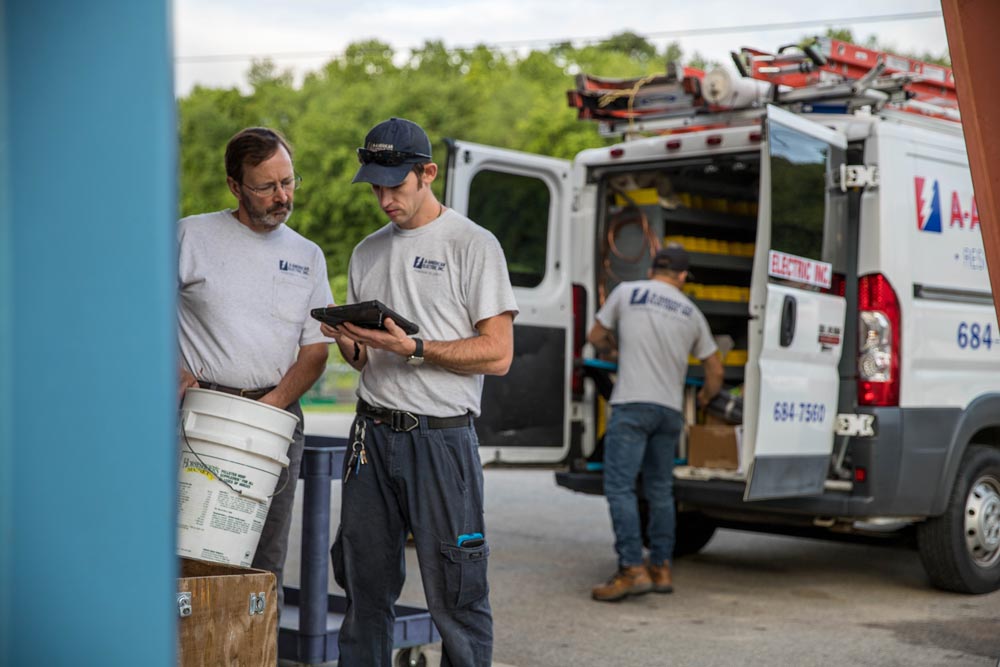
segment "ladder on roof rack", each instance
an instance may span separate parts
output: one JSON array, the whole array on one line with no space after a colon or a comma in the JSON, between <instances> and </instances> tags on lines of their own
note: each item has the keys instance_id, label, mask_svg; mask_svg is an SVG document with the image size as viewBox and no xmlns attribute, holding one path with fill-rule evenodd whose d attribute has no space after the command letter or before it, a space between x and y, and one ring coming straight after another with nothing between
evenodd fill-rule
<instances>
[{"instance_id":1,"label":"ladder on roof rack","mask_svg":"<svg viewBox=\"0 0 1000 667\"><path fill-rule=\"evenodd\" d=\"M864 106L877 111L889 105L904 111L955 121L960 120L953 73L950 68L877 51L826 37L806 46L788 45L773 54L745 47L731 55L742 78L720 69L706 73L694 68L669 67L666 74L630 79L610 79L578 74L576 90L568 91L569 105L578 109L578 118L598 120L600 133L605 136L688 131L698 127L712 127L752 122L767 102L800 111L829 110L851 113Z\"/></svg>"},{"instance_id":2,"label":"ladder on roof rack","mask_svg":"<svg viewBox=\"0 0 1000 667\"><path fill-rule=\"evenodd\" d=\"M783 47L775 55L744 47L740 52L732 54L737 67L743 75L781 86L804 88L833 81L857 81L869 76L874 68L881 67L879 74L904 80L908 99L925 104L958 111L958 100L953 71L948 67L876 50L830 38L820 38L815 44L802 47L792 45Z\"/></svg>"}]
</instances>

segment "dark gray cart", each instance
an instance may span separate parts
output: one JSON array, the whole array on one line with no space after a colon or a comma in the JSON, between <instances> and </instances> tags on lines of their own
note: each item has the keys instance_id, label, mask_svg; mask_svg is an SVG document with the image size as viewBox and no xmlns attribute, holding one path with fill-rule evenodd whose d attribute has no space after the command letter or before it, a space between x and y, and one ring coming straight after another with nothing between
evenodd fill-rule
<instances>
[{"instance_id":1,"label":"dark gray cart","mask_svg":"<svg viewBox=\"0 0 1000 667\"><path fill-rule=\"evenodd\" d=\"M348 441L344 438L307 436L300 476L304 481L300 589L285 587L284 608L281 613L278 646L279 658L308 665L316 665L337 660L339 656L337 641L347 601L343 596L328 595L329 571L331 482L339 478ZM427 609L397 605L394 638L394 646L402 650L397 658L397 666L414 666L426 664L419 647L441 640Z\"/></svg>"}]
</instances>

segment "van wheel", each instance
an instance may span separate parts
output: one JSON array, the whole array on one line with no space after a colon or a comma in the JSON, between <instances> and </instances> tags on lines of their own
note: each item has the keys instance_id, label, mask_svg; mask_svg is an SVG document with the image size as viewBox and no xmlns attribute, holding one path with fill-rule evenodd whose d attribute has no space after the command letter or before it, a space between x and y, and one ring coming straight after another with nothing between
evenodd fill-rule
<instances>
[{"instance_id":1,"label":"van wheel","mask_svg":"<svg viewBox=\"0 0 1000 667\"><path fill-rule=\"evenodd\" d=\"M714 535L717 526L714 520L696 511L677 512L676 527L676 538L674 552L675 557L680 557L695 554L705 547Z\"/></svg>"},{"instance_id":2,"label":"van wheel","mask_svg":"<svg viewBox=\"0 0 1000 667\"><path fill-rule=\"evenodd\" d=\"M934 586L949 591L978 594L991 592L1000 589L1000 450L988 446L970 445L963 457L946 510L941 516L929 519L919 526L917 531L918 547L922 562Z\"/></svg>"},{"instance_id":3,"label":"van wheel","mask_svg":"<svg viewBox=\"0 0 1000 667\"><path fill-rule=\"evenodd\" d=\"M403 649L397 653L394 663L396 667L427 667L427 657L417 646Z\"/></svg>"},{"instance_id":4,"label":"van wheel","mask_svg":"<svg viewBox=\"0 0 1000 667\"><path fill-rule=\"evenodd\" d=\"M681 557L698 553L712 538L717 526L714 520L696 511L684 511L676 513L674 557ZM650 545L647 530L649 512L648 503L645 499L640 497L638 501L639 514L643 545L647 549Z\"/></svg>"}]
</instances>

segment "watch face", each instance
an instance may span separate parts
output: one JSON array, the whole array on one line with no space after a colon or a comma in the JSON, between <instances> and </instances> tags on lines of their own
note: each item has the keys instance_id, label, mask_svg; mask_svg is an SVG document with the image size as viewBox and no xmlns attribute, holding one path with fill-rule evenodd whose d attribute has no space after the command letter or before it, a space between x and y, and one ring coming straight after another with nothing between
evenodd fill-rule
<instances>
[{"instance_id":1,"label":"watch face","mask_svg":"<svg viewBox=\"0 0 1000 667\"><path fill-rule=\"evenodd\" d=\"M406 363L412 366L420 366L424 361L424 357L411 356L407 358Z\"/></svg>"}]
</instances>

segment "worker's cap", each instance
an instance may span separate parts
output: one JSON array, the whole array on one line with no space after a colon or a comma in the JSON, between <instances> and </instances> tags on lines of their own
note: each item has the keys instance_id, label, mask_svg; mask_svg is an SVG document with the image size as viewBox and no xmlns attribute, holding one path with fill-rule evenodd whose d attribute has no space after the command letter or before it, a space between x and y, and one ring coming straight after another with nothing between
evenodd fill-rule
<instances>
[{"instance_id":1,"label":"worker's cap","mask_svg":"<svg viewBox=\"0 0 1000 667\"><path fill-rule=\"evenodd\" d=\"M672 245L659 250L654 257L652 264L653 269L660 270L666 269L680 272L689 270L689 256L686 250L680 245Z\"/></svg>"},{"instance_id":2,"label":"worker's cap","mask_svg":"<svg viewBox=\"0 0 1000 667\"><path fill-rule=\"evenodd\" d=\"M411 121L399 118L391 118L371 128L365 139L365 145L357 151L361 165L352 182L365 182L380 186L393 187L402 183L415 165L430 162L432 157L430 140L422 128Z\"/></svg>"}]
</instances>

